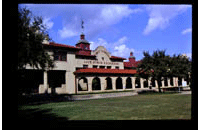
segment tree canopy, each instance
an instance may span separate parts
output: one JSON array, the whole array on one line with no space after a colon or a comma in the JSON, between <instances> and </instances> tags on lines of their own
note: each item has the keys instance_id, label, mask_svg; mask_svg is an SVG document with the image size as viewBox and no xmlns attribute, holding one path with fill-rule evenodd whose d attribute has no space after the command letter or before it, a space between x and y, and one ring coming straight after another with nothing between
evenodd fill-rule
<instances>
[{"instance_id":1,"label":"tree canopy","mask_svg":"<svg viewBox=\"0 0 200 130\"><path fill-rule=\"evenodd\" d=\"M23 69L28 64L33 67L44 69L47 67L53 67L53 61L50 57L45 51L42 44L43 40L47 40L47 41L51 40L48 35L48 33L46 27L43 23L42 17L36 16L32 16L32 15L31 11L25 8L20 8L19 6L18 11L18 69Z\"/></svg>"},{"instance_id":2,"label":"tree canopy","mask_svg":"<svg viewBox=\"0 0 200 130\"><path fill-rule=\"evenodd\" d=\"M161 82L162 79L163 81L162 77L179 77L183 78L187 76L189 71L191 74L191 63L188 58L179 54L178 56L174 55L171 58L170 56L165 54L165 50L156 50L158 51L154 51L152 55L149 54L149 52L143 52L144 58L143 58L141 63L138 65L137 70L139 74L140 77L147 79L150 77L151 77L158 81L159 82ZM159 92L161 92L160 85L159 86Z\"/></svg>"}]
</instances>

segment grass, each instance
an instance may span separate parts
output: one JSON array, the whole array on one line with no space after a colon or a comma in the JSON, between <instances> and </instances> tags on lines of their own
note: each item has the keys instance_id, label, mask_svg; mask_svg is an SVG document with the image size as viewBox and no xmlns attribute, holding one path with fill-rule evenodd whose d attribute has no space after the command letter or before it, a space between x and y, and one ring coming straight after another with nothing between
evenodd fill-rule
<instances>
[{"instance_id":1,"label":"grass","mask_svg":"<svg viewBox=\"0 0 200 130\"><path fill-rule=\"evenodd\" d=\"M53 119L53 120L61 118L65 118L68 120L137 120L172 119L191 119L191 95L169 94L146 94L148 95L143 95L124 97L112 98L92 100L79 101L69 102L62 102L52 103L37 105L24 105L18 107L18 116L24 118L31 118L31 119L47 117ZM40 112L38 117L37 116L36 112ZM45 111L45 116L44 114Z\"/></svg>"}]
</instances>

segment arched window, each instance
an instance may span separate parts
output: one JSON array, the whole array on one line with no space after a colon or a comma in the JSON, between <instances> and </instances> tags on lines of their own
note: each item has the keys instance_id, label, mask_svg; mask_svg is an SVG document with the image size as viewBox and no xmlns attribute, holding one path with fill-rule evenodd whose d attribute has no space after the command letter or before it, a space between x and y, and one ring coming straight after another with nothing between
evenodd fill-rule
<instances>
[{"instance_id":1,"label":"arched window","mask_svg":"<svg viewBox=\"0 0 200 130\"><path fill-rule=\"evenodd\" d=\"M101 90L101 86L100 79L97 77L95 77L92 81L92 90Z\"/></svg>"},{"instance_id":2,"label":"arched window","mask_svg":"<svg viewBox=\"0 0 200 130\"><path fill-rule=\"evenodd\" d=\"M122 82L122 78L118 77L116 80L116 89L122 89L123 87Z\"/></svg>"}]
</instances>

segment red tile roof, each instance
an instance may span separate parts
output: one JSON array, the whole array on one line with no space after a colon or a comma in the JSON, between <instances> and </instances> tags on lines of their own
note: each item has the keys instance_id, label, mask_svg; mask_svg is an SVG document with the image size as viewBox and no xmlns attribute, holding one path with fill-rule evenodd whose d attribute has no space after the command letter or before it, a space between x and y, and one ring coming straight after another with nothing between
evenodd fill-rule
<instances>
[{"instance_id":1,"label":"red tile roof","mask_svg":"<svg viewBox=\"0 0 200 130\"><path fill-rule=\"evenodd\" d=\"M126 58L114 56L111 56L110 59L117 59L126 60Z\"/></svg>"},{"instance_id":2,"label":"red tile roof","mask_svg":"<svg viewBox=\"0 0 200 130\"><path fill-rule=\"evenodd\" d=\"M122 69L110 69L96 68L87 68L85 69L81 69L77 70L74 72L75 74L84 73L93 73L97 74L95 73L108 74L136 74L137 73L136 70L128 70L124 69L126 70Z\"/></svg>"},{"instance_id":3,"label":"red tile roof","mask_svg":"<svg viewBox=\"0 0 200 130\"><path fill-rule=\"evenodd\" d=\"M137 67L138 65L141 61L137 61L133 63L129 62L124 62L124 67Z\"/></svg>"},{"instance_id":4,"label":"red tile roof","mask_svg":"<svg viewBox=\"0 0 200 130\"><path fill-rule=\"evenodd\" d=\"M75 54L78 56L86 56L93 57L97 57L95 55L85 54Z\"/></svg>"},{"instance_id":5,"label":"red tile roof","mask_svg":"<svg viewBox=\"0 0 200 130\"><path fill-rule=\"evenodd\" d=\"M44 46L48 46L57 47L68 48L80 50L81 48L68 45L55 43L53 42L48 43L50 44L43 44Z\"/></svg>"}]
</instances>

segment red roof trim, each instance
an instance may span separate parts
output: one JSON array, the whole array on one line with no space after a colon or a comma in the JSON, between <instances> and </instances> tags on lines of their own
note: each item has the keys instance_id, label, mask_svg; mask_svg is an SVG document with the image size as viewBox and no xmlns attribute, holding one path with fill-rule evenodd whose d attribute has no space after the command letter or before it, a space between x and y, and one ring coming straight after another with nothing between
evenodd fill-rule
<instances>
[{"instance_id":1,"label":"red roof trim","mask_svg":"<svg viewBox=\"0 0 200 130\"><path fill-rule=\"evenodd\" d=\"M44 46L48 46L59 47L68 48L80 50L81 48L68 45L55 43L53 42L48 43L50 44L43 44Z\"/></svg>"},{"instance_id":2,"label":"red roof trim","mask_svg":"<svg viewBox=\"0 0 200 130\"><path fill-rule=\"evenodd\" d=\"M76 54L76 56L85 56L96 57L95 55L82 54Z\"/></svg>"},{"instance_id":3,"label":"red roof trim","mask_svg":"<svg viewBox=\"0 0 200 130\"><path fill-rule=\"evenodd\" d=\"M136 70L132 70L118 69L109 69L95 68L88 68L84 69L80 69L75 71L74 74L87 73L91 73L98 74L96 73L103 74L135 74L138 72Z\"/></svg>"},{"instance_id":4,"label":"red roof trim","mask_svg":"<svg viewBox=\"0 0 200 130\"><path fill-rule=\"evenodd\" d=\"M117 59L126 60L126 58L114 56L109 57L112 59Z\"/></svg>"}]
</instances>

